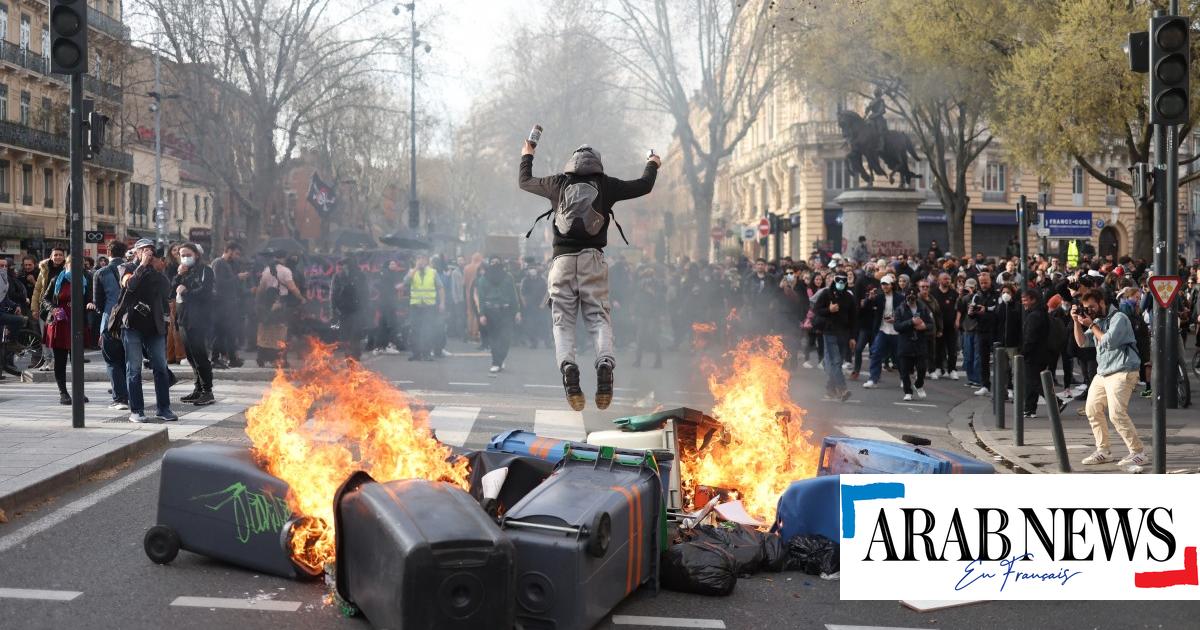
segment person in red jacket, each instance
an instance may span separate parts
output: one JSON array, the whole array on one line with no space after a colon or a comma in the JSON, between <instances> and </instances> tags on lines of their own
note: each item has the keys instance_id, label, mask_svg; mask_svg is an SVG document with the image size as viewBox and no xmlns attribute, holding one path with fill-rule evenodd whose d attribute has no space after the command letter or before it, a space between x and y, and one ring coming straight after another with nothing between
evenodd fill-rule
<instances>
[{"instance_id":1,"label":"person in red jacket","mask_svg":"<svg viewBox=\"0 0 1200 630\"><path fill-rule=\"evenodd\" d=\"M73 308L71 301L71 275L72 257L68 256L61 271L48 282L45 294L43 310L47 313L44 337L44 345L52 349L55 380L60 392L60 404L71 405L72 399L66 388L66 366L71 347L71 316L83 316L86 312L86 302L77 309ZM89 296L88 275L84 274L84 295ZM89 402L85 397L84 402Z\"/></svg>"}]
</instances>

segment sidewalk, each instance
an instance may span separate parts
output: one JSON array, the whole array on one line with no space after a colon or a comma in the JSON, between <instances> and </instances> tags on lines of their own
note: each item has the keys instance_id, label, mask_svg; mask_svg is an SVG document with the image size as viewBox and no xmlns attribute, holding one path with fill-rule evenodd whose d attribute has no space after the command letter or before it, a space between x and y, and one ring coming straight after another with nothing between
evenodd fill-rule
<instances>
[{"instance_id":1,"label":"sidewalk","mask_svg":"<svg viewBox=\"0 0 1200 630\"><path fill-rule=\"evenodd\" d=\"M1015 446L1012 400L1006 404L1005 429L997 429L991 398L980 397L962 404L969 416L973 436L987 449L1021 471L1034 474L1060 472L1045 406L1039 405L1038 416L1024 420L1024 446ZM1200 473L1200 413L1195 408L1167 410L1166 469L1168 473ZM1120 437L1110 425L1110 442L1115 463L1083 467L1079 461L1094 451L1094 439L1087 418L1076 414L1084 403L1072 401L1062 413L1063 431L1072 473L1126 473L1116 466L1115 461L1126 455L1127 451ZM1130 401L1130 413L1147 453L1152 453L1152 401L1135 396ZM1151 472L1151 466L1142 472Z\"/></svg>"},{"instance_id":2,"label":"sidewalk","mask_svg":"<svg viewBox=\"0 0 1200 630\"><path fill-rule=\"evenodd\" d=\"M258 401L266 387L264 382L236 383L224 382L216 388L218 403L201 408L173 402L173 409L180 417L179 422L136 424L127 422L128 412L108 409L109 396L104 382L86 382L85 389L90 401L86 406L86 428L72 428L70 408L59 404L57 388L52 384L20 382L10 379L0 383L0 513L10 516L23 507L52 496L99 472L146 453L165 448L171 440L183 439L198 431L243 413L247 407ZM173 400L187 391L186 385L172 388Z\"/></svg>"}]
</instances>

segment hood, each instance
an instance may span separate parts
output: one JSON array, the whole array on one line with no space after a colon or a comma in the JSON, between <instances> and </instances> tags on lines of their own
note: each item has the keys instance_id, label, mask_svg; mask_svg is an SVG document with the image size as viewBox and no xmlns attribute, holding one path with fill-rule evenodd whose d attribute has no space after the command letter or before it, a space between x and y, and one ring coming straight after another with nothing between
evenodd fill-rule
<instances>
[{"instance_id":1,"label":"hood","mask_svg":"<svg viewBox=\"0 0 1200 630\"><path fill-rule=\"evenodd\" d=\"M564 166L563 172L567 174L584 175L590 175L603 174L603 168L600 153L586 145L584 145L575 150Z\"/></svg>"}]
</instances>

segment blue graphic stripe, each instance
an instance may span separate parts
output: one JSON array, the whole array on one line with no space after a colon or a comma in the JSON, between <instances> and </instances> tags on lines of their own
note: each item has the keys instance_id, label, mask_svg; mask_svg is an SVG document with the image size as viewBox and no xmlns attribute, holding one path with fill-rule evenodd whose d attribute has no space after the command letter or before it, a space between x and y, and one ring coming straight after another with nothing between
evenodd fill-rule
<instances>
[{"instance_id":1,"label":"blue graphic stripe","mask_svg":"<svg viewBox=\"0 0 1200 630\"><path fill-rule=\"evenodd\" d=\"M888 483L878 483L856 486L843 484L841 488L842 538L853 538L855 534L855 502L876 499L882 499L905 498L905 488L904 483L890 482Z\"/></svg>"}]
</instances>

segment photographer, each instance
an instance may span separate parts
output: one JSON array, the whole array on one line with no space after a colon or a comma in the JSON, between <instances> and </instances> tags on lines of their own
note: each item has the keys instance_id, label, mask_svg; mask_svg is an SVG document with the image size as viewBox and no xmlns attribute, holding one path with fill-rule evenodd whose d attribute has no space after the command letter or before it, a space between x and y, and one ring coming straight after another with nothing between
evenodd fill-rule
<instances>
[{"instance_id":1,"label":"photographer","mask_svg":"<svg viewBox=\"0 0 1200 630\"><path fill-rule=\"evenodd\" d=\"M1097 355L1097 373L1089 388L1085 410L1095 438L1096 451L1081 461L1083 465L1105 464L1111 460L1107 422L1111 422L1125 442L1129 455L1117 462L1119 466L1144 466L1150 461L1128 412L1128 404L1138 380L1138 371L1141 363L1132 324L1126 315L1108 305L1101 290L1089 289L1078 296L1078 303L1072 310L1075 342L1082 348L1095 348Z\"/></svg>"},{"instance_id":2,"label":"photographer","mask_svg":"<svg viewBox=\"0 0 1200 630\"><path fill-rule=\"evenodd\" d=\"M202 261L202 249L193 243L185 243L179 247L180 260L173 284L176 304L175 324L177 333L183 345L188 363L193 372L195 384L192 394L181 397L181 402L202 406L214 404L212 367L209 354L215 319L218 314L213 308L214 300L215 275L211 268Z\"/></svg>"},{"instance_id":3,"label":"photographer","mask_svg":"<svg viewBox=\"0 0 1200 630\"><path fill-rule=\"evenodd\" d=\"M171 290L171 283L157 267L154 242L149 239L141 239L135 243L133 250L137 264L136 268L122 278L124 292L110 319L109 333L122 338L126 360L126 375L129 395L130 421L137 423L145 422L142 382L142 359L144 350L148 355L153 373L157 416L166 421L174 421L179 419L171 410L169 393L170 378L166 360L167 304Z\"/></svg>"}]
</instances>

